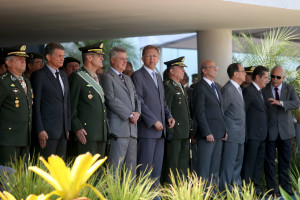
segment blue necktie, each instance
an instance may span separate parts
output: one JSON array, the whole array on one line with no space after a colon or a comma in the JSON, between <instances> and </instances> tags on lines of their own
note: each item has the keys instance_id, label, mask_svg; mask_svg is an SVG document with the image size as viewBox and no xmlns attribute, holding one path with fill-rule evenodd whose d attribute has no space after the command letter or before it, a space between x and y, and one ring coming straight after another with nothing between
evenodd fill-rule
<instances>
[{"instance_id":1,"label":"blue necktie","mask_svg":"<svg viewBox=\"0 0 300 200\"><path fill-rule=\"evenodd\" d=\"M211 85L212 88L218 100L219 100L216 88L214 82L212 82Z\"/></svg>"}]
</instances>

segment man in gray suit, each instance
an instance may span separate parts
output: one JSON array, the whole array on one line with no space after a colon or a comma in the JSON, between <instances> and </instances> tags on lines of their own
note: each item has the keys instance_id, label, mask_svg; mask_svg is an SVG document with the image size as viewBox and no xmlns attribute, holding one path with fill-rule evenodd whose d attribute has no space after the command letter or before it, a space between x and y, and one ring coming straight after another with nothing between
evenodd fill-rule
<instances>
[{"instance_id":1,"label":"man in gray suit","mask_svg":"<svg viewBox=\"0 0 300 200\"><path fill-rule=\"evenodd\" d=\"M228 133L228 137L225 141L223 145L223 151L220 172L220 185L219 187L221 191L226 190L226 183L228 187L235 183L239 185L242 185L240 174L242 167L244 151L245 131L245 109L243 96L242 91L240 85L245 81L246 75L245 69L238 63L233 63L227 68L227 72L230 79L224 86L221 91L223 99L223 105L225 120L226 125Z\"/></svg>"},{"instance_id":2,"label":"man in gray suit","mask_svg":"<svg viewBox=\"0 0 300 200\"><path fill-rule=\"evenodd\" d=\"M110 58L111 68L106 73L101 76L102 85L104 90L108 112L109 123L112 133L116 134L118 137L116 141L112 141L110 152L107 160L113 165L115 171L119 164L119 170L121 170L124 162L127 169L131 171L133 175L135 174L137 155L137 122L140 116L141 110L140 100L138 98L132 80L128 76L123 74L123 72L126 68L127 60L126 50L121 47L113 47L110 52Z\"/></svg>"},{"instance_id":3,"label":"man in gray suit","mask_svg":"<svg viewBox=\"0 0 300 200\"><path fill-rule=\"evenodd\" d=\"M243 167L242 172L242 178L245 179L246 183L253 182L256 189L256 193L260 195L261 191L260 185L263 169L264 158L265 152L265 141L267 133L267 119L266 108L264 100L261 91L261 89L265 87L268 81L268 69L262 66L257 66L254 70L252 76L253 81L249 86L243 89L243 93L245 102L246 116L246 127L247 125L246 134L245 151Z\"/></svg>"},{"instance_id":4,"label":"man in gray suit","mask_svg":"<svg viewBox=\"0 0 300 200\"><path fill-rule=\"evenodd\" d=\"M274 189L273 193L278 193L278 185L275 179L275 169L276 147L278 154L278 175L279 183L283 189L289 193L292 193L290 186L290 179L288 173L290 169L292 152L292 140L295 136L295 133L293 119L291 111L298 108L300 104L295 88L287 83L283 83L284 77L284 71L281 67L277 66L272 69L271 74L271 82L264 88L263 93L264 97L267 101L268 119L268 135L266 144L265 171L266 181L267 185L267 189Z\"/></svg>"},{"instance_id":5,"label":"man in gray suit","mask_svg":"<svg viewBox=\"0 0 300 200\"><path fill-rule=\"evenodd\" d=\"M164 93L164 86L160 75L155 72L155 67L159 59L159 51L157 47L152 45L144 47L142 54L142 60L145 65L131 75L136 89L137 94L141 102L141 113L142 111L141 119L138 123L138 164L142 165L138 168L138 172L142 172L151 167L153 168L151 178L157 178L156 182L157 186L159 184L162 167L164 151L164 146L166 135L166 120L167 120L169 128L174 128L175 122L166 103Z\"/></svg>"},{"instance_id":6,"label":"man in gray suit","mask_svg":"<svg viewBox=\"0 0 300 200\"><path fill-rule=\"evenodd\" d=\"M198 83L193 92L193 100L194 114L196 121L197 125L197 129L196 136L198 142L197 145L197 172L198 176L203 178L207 180L212 176L214 185L216 184L219 176L220 163L221 159L222 149L222 138L225 139L227 138L226 127L224 118L223 107L223 102L221 94L219 88L215 85L214 80L217 74L218 68L215 63L211 60L206 60L201 64L201 68L203 77L201 81Z\"/></svg>"}]
</instances>

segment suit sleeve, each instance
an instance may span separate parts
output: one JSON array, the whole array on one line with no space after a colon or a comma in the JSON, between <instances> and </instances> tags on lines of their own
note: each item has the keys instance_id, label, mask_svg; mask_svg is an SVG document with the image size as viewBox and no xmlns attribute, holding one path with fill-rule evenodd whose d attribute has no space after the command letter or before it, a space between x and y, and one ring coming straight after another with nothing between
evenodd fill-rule
<instances>
[{"instance_id":1,"label":"suit sleeve","mask_svg":"<svg viewBox=\"0 0 300 200\"><path fill-rule=\"evenodd\" d=\"M116 97L115 94L112 77L108 74L104 74L101 78L103 88L106 100L105 102L107 107L115 114L121 119L124 121L129 119L130 116L132 111L123 103L123 101Z\"/></svg>"},{"instance_id":2,"label":"suit sleeve","mask_svg":"<svg viewBox=\"0 0 300 200\"><path fill-rule=\"evenodd\" d=\"M82 124L78 117L78 112L77 108L80 94L81 90L81 78L76 73L72 73L69 78L70 91L70 95L71 103L70 102L71 110L71 129L74 133L83 128Z\"/></svg>"},{"instance_id":3,"label":"suit sleeve","mask_svg":"<svg viewBox=\"0 0 300 200\"><path fill-rule=\"evenodd\" d=\"M210 134L212 134L212 133L208 125L205 114L205 102L206 94L205 92L199 84L194 90L193 93L193 102L194 112L194 116L196 120L197 126L199 127L201 136L204 137L205 137Z\"/></svg>"},{"instance_id":4,"label":"suit sleeve","mask_svg":"<svg viewBox=\"0 0 300 200\"><path fill-rule=\"evenodd\" d=\"M283 103L284 107L283 107L285 111L291 110L298 109L300 105L299 99L296 91L294 87L295 86L290 86L289 88L288 86L289 92L289 100L284 100Z\"/></svg>"},{"instance_id":5,"label":"suit sleeve","mask_svg":"<svg viewBox=\"0 0 300 200\"><path fill-rule=\"evenodd\" d=\"M45 130L43 124L41 117L41 109L40 111L41 106L42 92L43 88L44 80L43 74L41 72L43 71L37 71L31 74L31 83L34 95L33 104L33 112L34 128L37 133L38 133Z\"/></svg>"},{"instance_id":6,"label":"suit sleeve","mask_svg":"<svg viewBox=\"0 0 300 200\"><path fill-rule=\"evenodd\" d=\"M223 108L224 114L231 103L231 99L232 95L230 92L230 90L226 87L227 88L223 87L221 90L222 97L223 101Z\"/></svg>"},{"instance_id":7,"label":"suit sleeve","mask_svg":"<svg viewBox=\"0 0 300 200\"><path fill-rule=\"evenodd\" d=\"M143 99L143 81L141 77L139 77L139 74L133 73L131 77L134 84L135 85L136 93L140 101L141 105L141 115L143 120L147 126L149 128L153 126L157 121L159 121L145 103Z\"/></svg>"}]
</instances>

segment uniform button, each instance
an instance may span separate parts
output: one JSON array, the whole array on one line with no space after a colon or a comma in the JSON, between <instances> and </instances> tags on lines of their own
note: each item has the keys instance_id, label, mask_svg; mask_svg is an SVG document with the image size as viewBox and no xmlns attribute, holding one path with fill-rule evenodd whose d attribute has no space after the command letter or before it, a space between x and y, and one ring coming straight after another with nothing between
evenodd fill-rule
<instances>
[{"instance_id":1,"label":"uniform button","mask_svg":"<svg viewBox=\"0 0 300 200\"><path fill-rule=\"evenodd\" d=\"M11 130L11 128L8 129Z\"/></svg>"},{"instance_id":2,"label":"uniform button","mask_svg":"<svg viewBox=\"0 0 300 200\"><path fill-rule=\"evenodd\" d=\"M180 125L180 123L177 123L177 125Z\"/></svg>"},{"instance_id":3,"label":"uniform button","mask_svg":"<svg viewBox=\"0 0 300 200\"><path fill-rule=\"evenodd\" d=\"M105 108L104 110L104 114L106 112Z\"/></svg>"},{"instance_id":4,"label":"uniform button","mask_svg":"<svg viewBox=\"0 0 300 200\"><path fill-rule=\"evenodd\" d=\"M106 120L103 121L106 122Z\"/></svg>"},{"instance_id":5,"label":"uniform button","mask_svg":"<svg viewBox=\"0 0 300 200\"><path fill-rule=\"evenodd\" d=\"M84 123L85 126L88 124Z\"/></svg>"}]
</instances>

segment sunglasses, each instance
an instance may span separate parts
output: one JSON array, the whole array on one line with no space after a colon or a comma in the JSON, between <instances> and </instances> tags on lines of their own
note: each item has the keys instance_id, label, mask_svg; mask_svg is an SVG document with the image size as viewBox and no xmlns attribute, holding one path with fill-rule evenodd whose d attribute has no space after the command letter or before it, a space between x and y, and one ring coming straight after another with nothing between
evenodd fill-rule
<instances>
[{"instance_id":1,"label":"sunglasses","mask_svg":"<svg viewBox=\"0 0 300 200\"><path fill-rule=\"evenodd\" d=\"M279 76L271 75L271 78L275 78L275 77L279 80L283 77Z\"/></svg>"}]
</instances>

